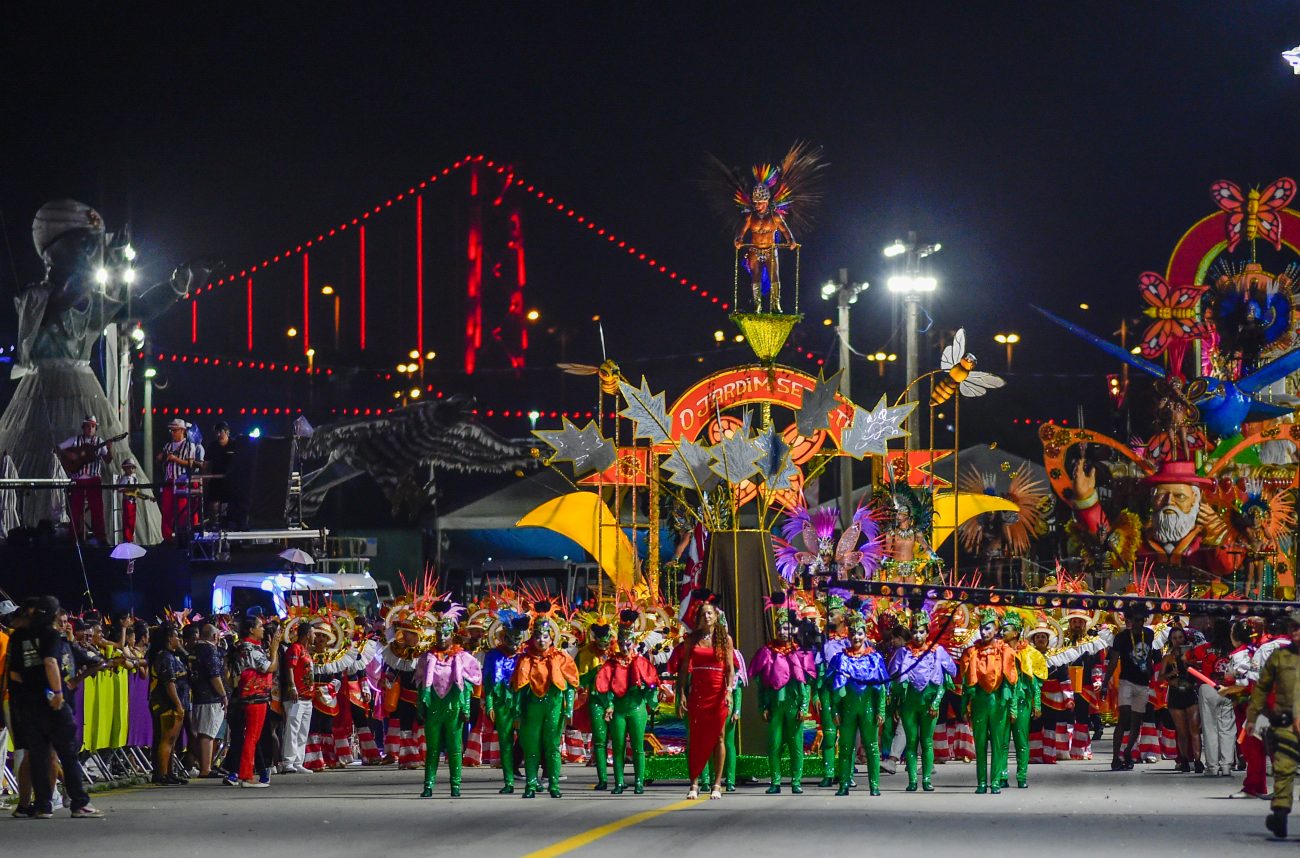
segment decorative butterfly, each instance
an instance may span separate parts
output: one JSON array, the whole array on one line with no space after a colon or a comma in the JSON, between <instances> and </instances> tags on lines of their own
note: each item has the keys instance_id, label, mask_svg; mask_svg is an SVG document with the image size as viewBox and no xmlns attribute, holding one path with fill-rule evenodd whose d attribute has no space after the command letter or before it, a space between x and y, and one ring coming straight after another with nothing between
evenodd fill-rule
<instances>
[{"instance_id":1,"label":"decorative butterfly","mask_svg":"<svg viewBox=\"0 0 1300 858\"><path fill-rule=\"evenodd\" d=\"M1244 195L1235 183L1225 180L1216 181L1211 187L1211 196L1218 207L1228 213L1226 228L1228 252L1233 251L1244 235L1247 240L1252 241L1261 236L1280 251L1282 241L1281 222L1278 212L1287 206L1296 194L1297 186L1295 180L1283 176L1269 185L1262 191L1253 188Z\"/></svg>"},{"instance_id":2,"label":"decorative butterfly","mask_svg":"<svg viewBox=\"0 0 1300 858\"><path fill-rule=\"evenodd\" d=\"M1148 306L1142 310L1145 315L1155 320L1144 332L1141 343L1142 354L1148 358L1154 358L1165 352L1174 341L1199 339L1208 332L1201 317L1200 300L1208 287L1193 285L1171 287L1159 273L1147 271L1139 275L1139 289Z\"/></svg>"}]
</instances>

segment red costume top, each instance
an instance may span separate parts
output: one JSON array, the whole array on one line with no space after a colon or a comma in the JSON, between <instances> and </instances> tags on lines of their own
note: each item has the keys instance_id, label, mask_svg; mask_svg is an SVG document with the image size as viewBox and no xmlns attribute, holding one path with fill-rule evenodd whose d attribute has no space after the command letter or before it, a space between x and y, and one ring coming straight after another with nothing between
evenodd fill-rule
<instances>
[{"instance_id":1,"label":"red costume top","mask_svg":"<svg viewBox=\"0 0 1300 858\"><path fill-rule=\"evenodd\" d=\"M625 696L630 687L655 687L658 683L658 676L649 660L640 654L631 655L619 653L610 657L598 670L595 680L595 690L600 694L611 693L617 698Z\"/></svg>"}]
</instances>

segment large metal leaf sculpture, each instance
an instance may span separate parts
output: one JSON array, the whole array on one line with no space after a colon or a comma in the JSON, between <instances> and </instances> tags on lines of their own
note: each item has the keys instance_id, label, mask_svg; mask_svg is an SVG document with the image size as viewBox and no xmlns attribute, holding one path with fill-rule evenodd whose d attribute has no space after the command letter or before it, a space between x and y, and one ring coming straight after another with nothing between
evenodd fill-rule
<instances>
[{"instance_id":1,"label":"large metal leaf sculpture","mask_svg":"<svg viewBox=\"0 0 1300 858\"><path fill-rule=\"evenodd\" d=\"M796 415L796 426L800 436L809 437L819 430L830 428L829 414L838 405L835 398L839 388L839 381L843 371L842 368L828 378L820 377L815 387L804 390L801 406Z\"/></svg>"},{"instance_id":2,"label":"large metal leaf sculpture","mask_svg":"<svg viewBox=\"0 0 1300 858\"><path fill-rule=\"evenodd\" d=\"M791 478L798 472L798 468L791 460L789 454L790 448L782 436L771 425L753 441L764 453L759 463L759 470L763 477L766 490L779 490L791 488Z\"/></svg>"},{"instance_id":3,"label":"large metal leaf sculpture","mask_svg":"<svg viewBox=\"0 0 1300 858\"><path fill-rule=\"evenodd\" d=\"M627 406L619 413L634 423L633 433L636 438L650 440L652 444L667 443L670 439L668 434L669 422L666 411L665 396L663 392L652 394L644 375L639 389L623 381L619 381L619 387Z\"/></svg>"},{"instance_id":4,"label":"large metal leaf sculpture","mask_svg":"<svg viewBox=\"0 0 1300 858\"><path fill-rule=\"evenodd\" d=\"M614 464L616 457L614 445L602 437L593 420L580 429L565 417L560 430L535 430L533 434L537 436L554 450L552 461L568 461L573 463L575 475L580 476L589 471L602 472Z\"/></svg>"},{"instance_id":5,"label":"large metal leaf sculpture","mask_svg":"<svg viewBox=\"0 0 1300 858\"><path fill-rule=\"evenodd\" d=\"M670 474L669 483L685 488L702 492L707 491L718 481L711 469L713 455L709 449L693 441L681 440L670 456L663 461L662 465Z\"/></svg>"},{"instance_id":6,"label":"large metal leaf sculpture","mask_svg":"<svg viewBox=\"0 0 1300 858\"><path fill-rule=\"evenodd\" d=\"M911 434L901 425L918 403L910 402L902 406L889 407L883 394L874 409L868 410L855 405L852 424L844 429L841 440L841 450L857 459L863 459L867 454L884 455L887 451L887 441Z\"/></svg>"},{"instance_id":7,"label":"large metal leaf sculpture","mask_svg":"<svg viewBox=\"0 0 1300 858\"><path fill-rule=\"evenodd\" d=\"M742 424L723 436L722 440L711 448L713 455L712 471L730 484L734 485L759 472L759 463L765 453L750 436L752 416L749 412L745 412Z\"/></svg>"}]
</instances>

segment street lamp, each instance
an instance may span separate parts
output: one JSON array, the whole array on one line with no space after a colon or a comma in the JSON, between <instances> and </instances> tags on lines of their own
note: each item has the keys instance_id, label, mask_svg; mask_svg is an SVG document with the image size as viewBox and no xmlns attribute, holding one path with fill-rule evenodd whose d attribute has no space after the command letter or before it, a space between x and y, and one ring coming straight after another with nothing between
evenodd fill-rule
<instances>
[{"instance_id":1,"label":"street lamp","mask_svg":"<svg viewBox=\"0 0 1300 858\"><path fill-rule=\"evenodd\" d=\"M535 322L539 320L540 314L537 309L530 309L526 315L527 320L531 322Z\"/></svg>"},{"instance_id":2,"label":"street lamp","mask_svg":"<svg viewBox=\"0 0 1300 858\"><path fill-rule=\"evenodd\" d=\"M937 290L937 280L931 276L923 276L920 271L920 261L940 251L942 244L918 244L916 233L909 231L906 241L896 240L882 250L887 258L903 257L904 264L902 273L891 276L886 283L889 292L902 296L905 313L906 381L910 385L919 375L918 348L919 305L922 296ZM915 444L919 438L919 415L914 408L907 418L907 429ZM913 401L914 393L909 390L908 400Z\"/></svg>"},{"instance_id":3,"label":"street lamp","mask_svg":"<svg viewBox=\"0 0 1300 858\"><path fill-rule=\"evenodd\" d=\"M340 337L341 296L335 288L329 284L325 284L321 289L321 295L333 298L333 341L334 351L337 353L339 349Z\"/></svg>"},{"instance_id":4,"label":"street lamp","mask_svg":"<svg viewBox=\"0 0 1300 858\"><path fill-rule=\"evenodd\" d=\"M1012 366L1013 347L1020 341L1020 335L1014 333L999 333L994 336L995 341L1005 346L1006 350L1006 368L1009 373Z\"/></svg>"},{"instance_id":5,"label":"street lamp","mask_svg":"<svg viewBox=\"0 0 1300 858\"><path fill-rule=\"evenodd\" d=\"M835 300L838 311L838 323L836 330L839 347L838 351L839 367L842 373L839 389L845 398L851 400L850 327L849 309L857 300L859 295L870 287L868 282L854 283L849 281L847 268L838 271L838 280L828 280L821 288L820 293L823 300ZM841 456L839 465L840 473L840 494L839 505L842 528L847 529L852 515L852 494L853 486L851 458Z\"/></svg>"}]
</instances>

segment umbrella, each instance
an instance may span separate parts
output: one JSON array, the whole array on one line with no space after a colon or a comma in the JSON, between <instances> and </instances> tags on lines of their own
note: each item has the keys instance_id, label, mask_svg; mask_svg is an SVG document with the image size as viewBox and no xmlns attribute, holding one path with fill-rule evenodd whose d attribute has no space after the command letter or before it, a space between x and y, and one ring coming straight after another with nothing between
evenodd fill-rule
<instances>
[{"instance_id":1,"label":"umbrella","mask_svg":"<svg viewBox=\"0 0 1300 858\"><path fill-rule=\"evenodd\" d=\"M315 560L311 555L300 549L292 548L281 552L278 556L290 563L306 565L315 565Z\"/></svg>"},{"instance_id":2,"label":"umbrella","mask_svg":"<svg viewBox=\"0 0 1300 858\"><path fill-rule=\"evenodd\" d=\"M144 556L147 552L142 546L131 542L123 542L115 546L110 555L112 559L127 560L127 567L126 571L130 588L131 611L134 612L134 586L133 582L134 564L137 559Z\"/></svg>"},{"instance_id":3,"label":"umbrella","mask_svg":"<svg viewBox=\"0 0 1300 858\"><path fill-rule=\"evenodd\" d=\"M134 543L128 542L123 542L114 547L110 555L112 559L132 561L146 555L146 550L142 547Z\"/></svg>"}]
</instances>

